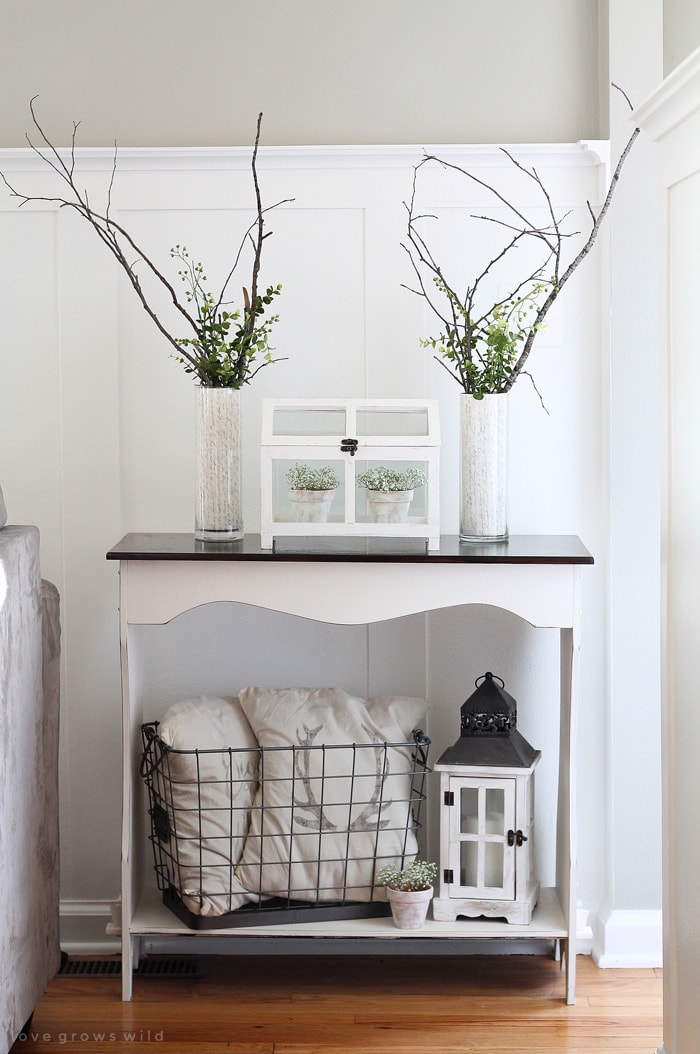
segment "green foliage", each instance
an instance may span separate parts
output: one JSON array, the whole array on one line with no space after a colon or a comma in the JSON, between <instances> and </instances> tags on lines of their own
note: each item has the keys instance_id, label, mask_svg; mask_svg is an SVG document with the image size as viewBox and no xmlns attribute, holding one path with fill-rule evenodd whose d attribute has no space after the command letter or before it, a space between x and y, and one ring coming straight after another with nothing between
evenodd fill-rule
<instances>
[{"instance_id":1,"label":"green foliage","mask_svg":"<svg viewBox=\"0 0 700 1054\"><path fill-rule=\"evenodd\" d=\"M249 382L262 366L274 362L269 341L271 326L280 319L276 313L263 319L265 310L281 292L281 285L269 286L263 295L258 294L251 305L247 289L243 290L244 308L229 310L230 305L205 290L204 284L207 280L202 263L192 260L185 246L176 245L170 252L172 258L179 260L183 266L177 273L186 286L185 298L194 307L195 337L178 339L178 344L191 350L188 357L173 356L184 365L186 372L195 374L201 383L211 386L239 389Z\"/></svg>"},{"instance_id":2,"label":"green foliage","mask_svg":"<svg viewBox=\"0 0 700 1054\"><path fill-rule=\"evenodd\" d=\"M412 466L402 471L393 470L383 466L369 469L357 475L356 480L357 486L374 491L387 491L391 492L411 490L423 485L427 482L426 474L421 470Z\"/></svg>"},{"instance_id":3,"label":"green foliage","mask_svg":"<svg viewBox=\"0 0 700 1054\"><path fill-rule=\"evenodd\" d=\"M377 881L380 885L394 889L406 891L415 891L426 890L430 888L437 875L437 864L425 862L416 858L408 867L402 870L395 865L388 865L382 868L377 874Z\"/></svg>"},{"instance_id":4,"label":"green foliage","mask_svg":"<svg viewBox=\"0 0 700 1054\"><path fill-rule=\"evenodd\" d=\"M439 292L447 299L453 324L446 324L441 335L421 340L422 346L432 348L446 361L448 371L460 384L466 393L483 400L484 395L507 392L516 365L528 338L543 327L537 320L542 301L553 289L553 282L541 279L532 281L526 289L496 303L480 318L473 319L466 304L437 275L433 280Z\"/></svg>"},{"instance_id":5,"label":"green foliage","mask_svg":"<svg viewBox=\"0 0 700 1054\"><path fill-rule=\"evenodd\" d=\"M315 491L335 489L340 485L340 481L334 470L330 467L313 468L306 464L296 463L286 471L286 479L291 490L310 490Z\"/></svg>"}]
</instances>

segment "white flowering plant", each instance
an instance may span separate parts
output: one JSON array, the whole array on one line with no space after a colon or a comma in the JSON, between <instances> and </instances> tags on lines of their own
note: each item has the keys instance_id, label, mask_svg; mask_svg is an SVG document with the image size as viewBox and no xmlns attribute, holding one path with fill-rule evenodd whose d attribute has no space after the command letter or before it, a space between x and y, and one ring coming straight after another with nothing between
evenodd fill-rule
<instances>
[{"instance_id":1,"label":"white flowering plant","mask_svg":"<svg viewBox=\"0 0 700 1054\"><path fill-rule=\"evenodd\" d=\"M287 482L291 490L303 490L318 491L335 489L340 485L340 481L335 471L329 466L324 466L320 468L313 468L306 464L296 463L286 471Z\"/></svg>"},{"instance_id":2,"label":"white flowering plant","mask_svg":"<svg viewBox=\"0 0 700 1054\"><path fill-rule=\"evenodd\" d=\"M387 865L377 872L377 882L381 885L392 889L404 891L421 891L430 889L437 875L437 864L433 862L426 862L416 858L408 867L401 869L395 865Z\"/></svg>"},{"instance_id":3,"label":"white flowering plant","mask_svg":"<svg viewBox=\"0 0 700 1054\"><path fill-rule=\"evenodd\" d=\"M378 466L357 474L356 483L358 487L373 491L394 492L412 490L424 485L427 481L427 477L424 471L413 466L401 471L388 468L384 466Z\"/></svg>"}]
</instances>

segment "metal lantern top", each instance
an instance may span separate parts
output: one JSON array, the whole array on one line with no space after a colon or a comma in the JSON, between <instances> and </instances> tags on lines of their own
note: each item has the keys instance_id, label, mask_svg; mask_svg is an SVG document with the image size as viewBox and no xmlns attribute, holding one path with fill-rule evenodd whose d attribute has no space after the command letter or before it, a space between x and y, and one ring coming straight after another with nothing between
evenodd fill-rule
<instances>
[{"instance_id":1,"label":"metal lantern top","mask_svg":"<svg viewBox=\"0 0 700 1054\"><path fill-rule=\"evenodd\" d=\"M491 672L487 672L475 681L476 690L461 707L461 736L507 736L517 726L517 701L505 690L503 681Z\"/></svg>"},{"instance_id":2,"label":"metal lantern top","mask_svg":"<svg viewBox=\"0 0 700 1054\"><path fill-rule=\"evenodd\" d=\"M480 766L514 768L530 768L541 754L529 744L517 729L517 702L505 689L503 681L490 672L475 680L476 690L464 703L461 708L460 737L456 743L445 751L439 760L438 765L447 766Z\"/></svg>"}]
</instances>

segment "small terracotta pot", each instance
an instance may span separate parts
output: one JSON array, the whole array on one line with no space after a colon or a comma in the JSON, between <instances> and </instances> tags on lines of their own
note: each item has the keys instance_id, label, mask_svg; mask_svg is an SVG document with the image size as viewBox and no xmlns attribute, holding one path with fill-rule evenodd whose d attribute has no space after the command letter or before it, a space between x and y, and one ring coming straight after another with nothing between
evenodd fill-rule
<instances>
[{"instance_id":1,"label":"small terracotta pot","mask_svg":"<svg viewBox=\"0 0 700 1054\"><path fill-rule=\"evenodd\" d=\"M408 891L400 890L387 887L387 896L391 905L393 921L397 928L406 929L421 929L425 922L429 905L433 895L432 887L426 890Z\"/></svg>"},{"instance_id":2,"label":"small terracotta pot","mask_svg":"<svg viewBox=\"0 0 700 1054\"><path fill-rule=\"evenodd\" d=\"M312 523L327 522L335 490L334 488L325 490L300 490L290 489L289 494L292 511L293 522Z\"/></svg>"},{"instance_id":3,"label":"small terracotta pot","mask_svg":"<svg viewBox=\"0 0 700 1054\"><path fill-rule=\"evenodd\" d=\"M413 497L413 490L397 491L383 491L367 490L367 497L374 522L381 523L401 523L406 522L409 508Z\"/></svg>"}]
</instances>

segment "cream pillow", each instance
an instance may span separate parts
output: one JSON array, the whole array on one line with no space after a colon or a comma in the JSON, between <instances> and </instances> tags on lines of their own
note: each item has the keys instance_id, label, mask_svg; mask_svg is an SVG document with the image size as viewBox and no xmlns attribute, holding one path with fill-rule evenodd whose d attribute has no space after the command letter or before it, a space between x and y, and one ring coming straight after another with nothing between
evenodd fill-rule
<instances>
[{"instance_id":1,"label":"cream pillow","mask_svg":"<svg viewBox=\"0 0 700 1054\"><path fill-rule=\"evenodd\" d=\"M235 881L234 868L242 854L250 822L251 808L258 785L259 752L257 740L236 698L203 695L182 700L171 705L159 725L158 733L163 743L172 749L165 752L163 763L153 774L154 789L161 798L168 815L169 839L161 845L170 879L185 906L194 914L205 916L222 915L258 898L251 895Z\"/></svg>"},{"instance_id":2,"label":"cream pillow","mask_svg":"<svg viewBox=\"0 0 700 1054\"><path fill-rule=\"evenodd\" d=\"M242 886L250 890L302 901L366 901L384 897L375 886L376 871L386 863L412 860L417 852L411 795L412 748L405 746L425 713L426 701L409 697L356 698L338 688L272 689L249 687L240 691L240 704L263 750L259 786L254 800L248 837L235 873Z\"/></svg>"}]
</instances>

